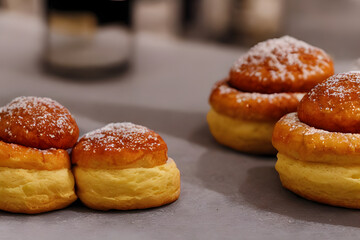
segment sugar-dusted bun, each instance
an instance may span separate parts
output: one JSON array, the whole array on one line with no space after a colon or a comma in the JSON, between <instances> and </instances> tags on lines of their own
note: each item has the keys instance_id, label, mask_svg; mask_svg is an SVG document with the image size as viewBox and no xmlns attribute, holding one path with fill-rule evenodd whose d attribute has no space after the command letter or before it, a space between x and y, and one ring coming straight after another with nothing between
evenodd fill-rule
<instances>
[{"instance_id":1,"label":"sugar-dusted bun","mask_svg":"<svg viewBox=\"0 0 360 240\"><path fill-rule=\"evenodd\" d=\"M324 82L319 84L306 94L299 105L298 112L299 119L303 122L311 126L321 129L323 129L334 132L351 133L360 133L360 72L354 72L341 73L334 75Z\"/></svg>"},{"instance_id":2,"label":"sugar-dusted bun","mask_svg":"<svg viewBox=\"0 0 360 240\"><path fill-rule=\"evenodd\" d=\"M246 153L263 154L273 154L277 151L272 147L271 138L275 123L285 114L296 111L299 102L306 92L314 86L333 74L333 64L331 58L322 50L288 36L269 40L257 44L244 55L237 60L231 69L228 78L215 84L209 99L211 107L207 117L210 130L215 139L221 144Z\"/></svg>"},{"instance_id":3,"label":"sugar-dusted bun","mask_svg":"<svg viewBox=\"0 0 360 240\"><path fill-rule=\"evenodd\" d=\"M290 113L280 119L275 126L272 139L274 147L279 151L276 166L283 186L303 197L311 200L332 205L353 208L360 208L360 151L359 116L360 99L358 95L360 84L360 72L349 72L335 75L315 87L304 97L299 106L298 113Z\"/></svg>"},{"instance_id":4,"label":"sugar-dusted bun","mask_svg":"<svg viewBox=\"0 0 360 240\"><path fill-rule=\"evenodd\" d=\"M6 211L18 213L35 214L63 208L69 205L77 199L74 188L74 178L70 168L70 158L68 153L65 149L72 147L78 138L79 130L75 121L67 109L51 99L35 97L19 97L0 109L0 154L0 209Z\"/></svg>"},{"instance_id":5,"label":"sugar-dusted bun","mask_svg":"<svg viewBox=\"0 0 360 240\"><path fill-rule=\"evenodd\" d=\"M167 155L167 146L161 136L146 127L129 123L113 123L91 132L82 137L73 149L72 152L72 163L78 165L76 166L91 168L105 168L120 169L138 167L143 167L147 168L165 164L168 158Z\"/></svg>"},{"instance_id":6,"label":"sugar-dusted bun","mask_svg":"<svg viewBox=\"0 0 360 240\"><path fill-rule=\"evenodd\" d=\"M180 190L180 173L174 161L167 157L167 145L159 135L153 131L141 126L130 123L113 123L102 128L89 133L80 139L72 151L72 162L75 164L74 171L77 187L77 193L81 201L90 208L101 210L117 209L121 210L140 209L160 206L174 201L179 198Z\"/></svg>"},{"instance_id":7,"label":"sugar-dusted bun","mask_svg":"<svg viewBox=\"0 0 360 240\"><path fill-rule=\"evenodd\" d=\"M5 106L0 109L0 139L5 142L19 144L24 146L42 149L54 148L61 149L71 148L76 142L79 135L79 129L74 119L68 110L57 102L49 98L31 97L18 97Z\"/></svg>"},{"instance_id":8,"label":"sugar-dusted bun","mask_svg":"<svg viewBox=\"0 0 360 240\"><path fill-rule=\"evenodd\" d=\"M233 87L241 91L251 92L268 93L293 92L306 92L319 83L334 73L333 63L331 59L325 52L320 49L288 36L285 36L277 39L272 39L259 43L252 48L244 55L237 60L230 71L229 84Z\"/></svg>"},{"instance_id":9,"label":"sugar-dusted bun","mask_svg":"<svg viewBox=\"0 0 360 240\"><path fill-rule=\"evenodd\" d=\"M276 124L273 135L273 145L279 152L277 157L276 168L278 172L283 186L297 194L307 199L331 205L352 208L360 208L360 135L356 134L336 132L332 132L312 127L304 123L299 120L296 113L292 113L285 116Z\"/></svg>"}]
</instances>

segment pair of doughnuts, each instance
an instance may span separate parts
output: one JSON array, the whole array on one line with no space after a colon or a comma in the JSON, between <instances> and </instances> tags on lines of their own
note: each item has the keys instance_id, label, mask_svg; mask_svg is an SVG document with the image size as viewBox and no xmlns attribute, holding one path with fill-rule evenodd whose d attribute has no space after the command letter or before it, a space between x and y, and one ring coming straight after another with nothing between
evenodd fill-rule
<instances>
[{"instance_id":1,"label":"pair of doughnuts","mask_svg":"<svg viewBox=\"0 0 360 240\"><path fill-rule=\"evenodd\" d=\"M299 102L307 91L334 73L333 63L330 57L322 50L288 36L276 39L271 39L257 44L235 62L227 78L215 84L210 96L209 101L211 108L207 116L210 132L219 143L226 146L243 152L257 154L275 154L277 150L272 146L271 139L275 123L285 114L296 111Z\"/></svg>"},{"instance_id":2,"label":"pair of doughnuts","mask_svg":"<svg viewBox=\"0 0 360 240\"><path fill-rule=\"evenodd\" d=\"M300 103L297 112L288 114L279 120L275 127L272 140L274 146L279 152L277 156L276 168L283 186L297 194L307 199L331 205L352 208L360 208L360 97L359 93L360 85L360 72L349 72L334 75L316 86L308 93L304 97Z\"/></svg>"},{"instance_id":3,"label":"pair of doughnuts","mask_svg":"<svg viewBox=\"0 0 360 240\"><path fill-rule=\"evenodd\" d=\"M118 209L122 210L139 209L160 206L175 201L180 195L180 174L174 161L167 156L167 146L163 139L156 133L144 127L130 123L117 123L111 124L87 134L78 141L79 129L74 119L68 110L57 102L48 98L30 97L19 97L0 109L0 209L11 212L33 214L64 208L76 200L78 195L83 203L92 208L101 210ZM71 158L66 150L72 148ZM71 170L71 160L74 165L73 172ZM75 181L77 190L75 194Z\"/></svg>"}]
</instances>

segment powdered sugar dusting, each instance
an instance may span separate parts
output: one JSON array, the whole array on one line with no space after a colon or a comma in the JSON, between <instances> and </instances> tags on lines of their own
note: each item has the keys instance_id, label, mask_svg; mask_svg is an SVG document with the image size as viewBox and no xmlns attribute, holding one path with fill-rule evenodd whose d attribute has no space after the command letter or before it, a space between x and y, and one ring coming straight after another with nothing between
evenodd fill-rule
<instances>
[{"instance_id":1,"label":"powdered sugar dusting","mask_svg":"<svg viewBox=\"0 0 360 240\"><path fill-rule=\"evenodd\" d=\"M281 118L279 122L281 121L282 124L289 126L289 131L291 132L300 130L304 136L309 136L318 135L322 139L320 140L325 140L324 136L331 134L332 134L333 138L336 134L340 134L343 136L348 136L346 137L350 138L353 136L360 136L359 134L353 133L333 132L322 129L317 128L310 126L307 124L300 121L296 112L292 113L290 113Z\"/></svg>"},{"instance_id":2,"label":"powdered sugar dusting","mask_svg":"<svg viewBox=\"0 0 360 240\"><path fill-rule=\"evenodd\" d=\"M320 134L322 135L330 133L331 132L321 129L315 128L304 123L300 121L296 112L292 113L290 113L286 115L280 120L282 124L289 126L289 131L291 132L299 130L304 131L302 134L305 136L311 136L316 134Z\"/></svg>"},{"instance_id":3,"label":"powdered sugar dusting","mask_svg":"<svg viewBox=\"0 0 360 240\"><path fill-rule=\"evenodd\" d=\"M329 66L329 57L320 49L310 45L304 42L288 36L285 36L280 38L267 40L259 43L250 49L248 53L239 58L233 65L232 70L237 72L244 71L244 73L250 77L255 76L260 80L267 81L268 77L263 77L262 71L265 64L272 79L278 79L282 81L295 81L296 78L294 74L298 77L307 78L313 75L324 72L322 67ZM311 55L312 61L310 65L305 62L309 59L304 60L304 55ZM293 69L295 71L289 71L289 68Z\"/></svg>"},{"instance_id":4,"label":"powdered sugar dusting","mask_svg":"<svg viewBox=\"0 0 360 240\"><path fill-rule=\"evenodd\" d=\"M253 93L241 92L243 93L238 93L236 97L237 98L237 102L240 103L251 100L252 101L256 101L259 103L266 101L267 102L270 104L274 102L275 101L279 101L279 99L286 100L286 99L290 100L291 99L295 96L297 99L301 100L301 98L305 95L302 93L279 93L269 94Z\"/></svg>"},{"instance_id":5,"label":"powdered sugar dusting","mask_svg":"<svg viewBox=\"0 0 360 240\"><path fill-rule=\"evenodd\" d=\"M300 101L304 95L304 93L277 93L269 94L244 92L238 90L231 87L227 84L226 83L222 83L222 85L218 86L218 88L220 95L236 94L235 95L237 103L242 103L250 101L255 101L259 103L265 102L265 101L271 104L275 101L278 102L280 98L281 99L291 99L295 97Z\"/></svg>"},{"instance_id":6,"label":"powdered sugar dusting","mask_svg":"<svg viewBox=\"0 0 360 240\"><path fill-rule=\"evenodd\" d=\"M84 151L91 151L95 152L101 149L105 151L116 151L120 152L124 149L135 151L140 150L148 150L152 151L158 148L163 144L165 144L161 137L156 133L143 126L138 125L128 122L121 123L111 123L100 129L95 130L84 135L80 140Z\"/></svg>"},{"instance_id":7,"label":"powdered sugar dusting","mask_svg":"<svg viewBox=\"0 0 360 240\"><path fill-rule=\"evenodd\" d=\"M218 87L219 91L220 94L222 95L226 95L231 93L235 93L239 92L239 91L233 88L228 86L228 84L223 84ZM216 85L215 85L216 87L218 86Z\"/></svg>"},{"instance_id":8,"label":"powdered sugar dusting","mask_svg":"<svg viewBox=\"0 0 360 240\"><path fill-rule=\"evenodd\" d=\"M302 100L299 105L299 117L301 121L317 128L320 128L335 132L352 133L360 133L360 72L354 72L341 73L332 76L325 81L315 86Z\"/></svg>"},{"instance_id":9,"label":"powdered sugar dusting","mask_svg":"<svg viewBox=\"0 0 360 240\"><path fill-rule=\"evenodd\" d=\"M74 132L72 121L72 118L66 108L65 108L57 102L49 98L44 98L29 96L31 97L26 97L18 97L13 100L7 105L0 108L0 120L2 123L1 127L7 136L16 138L20 134L24 136L30 132L34 133L40 137L47 137L55 139L66 132ZM19 128L24 130L20 133Z\"/></svg>"},{"instance_id":10,"label":"powdered sugar dusting","mask_svg":"<svg viewBox=\"0 0 360 240\"><path fill-rule=\"evenodd\" d=\"M330 99L336 99L336 102L343 102L347 101L348 102L354 100L354 95L357 96L359 95L360 85L360 71L352 71L350 72L340 73L332 76L325 81L318 85L314 88L308 93L308 97L313 101L317 101L318 97L324 96ZM319 92L320 89L324 90L319 93Z\"/></svg>"}]
</instances>

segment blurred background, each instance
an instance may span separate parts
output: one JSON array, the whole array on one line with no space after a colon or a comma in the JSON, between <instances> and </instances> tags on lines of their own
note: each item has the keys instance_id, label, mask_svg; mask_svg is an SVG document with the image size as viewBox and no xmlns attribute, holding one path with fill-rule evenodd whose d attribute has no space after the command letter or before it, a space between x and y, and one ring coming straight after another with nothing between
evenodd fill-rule
<instances>
[{"instance_id":1,"label":"blurred background","mask_svg":"<svg viewBox=\"0 0 360 240\"><path fill-rule=\"evenodd\" d=\"M260 41L284 35L290 35L324 49L336 60L349 60L356 66L360 64L355 60L360 56L358 44L360 40L360 32L357 25L360 20L360 0L201 0L120 0L86 1L82 0L74 1L44 0L0 0L0 18L4 23L0 31L0 35L6 36L8 32L13 31L8 21L15 25L24 27L31 22L37 22L37 27L32 26L26 27L33 34L38 34L41 42L41 64L48 72L73 77L101 77L128 69L133 61L134 54L137 50L135 36L143 34L160 39L168 39L178 41L229 48L244 52L250 47Z\"/></svg>"},{"instance_id":2,"label":"blurred background","mask_svg":"<svg viewBox=\"0 0 360 240\"><path fill-rule=\"evenodd\" d=\"M130 16L134 23L133 27L137 31L146 31L165 36L186 38L199 41L209 41L238 46L248 47L262 40L287 34L323 47L337 57L356 57L358 53L357 46L360 39L360 32L358 26L360 18L360 0L263 0L130 0L132 5ZM10 11L42 18L46 0L0 0L1 11ZM79 1L50 1L58 5L76 9ZM87 5L93 1L84 1L83 5ZM118 11L119 15L124 14Z\"/></svg>"}]
</instances>

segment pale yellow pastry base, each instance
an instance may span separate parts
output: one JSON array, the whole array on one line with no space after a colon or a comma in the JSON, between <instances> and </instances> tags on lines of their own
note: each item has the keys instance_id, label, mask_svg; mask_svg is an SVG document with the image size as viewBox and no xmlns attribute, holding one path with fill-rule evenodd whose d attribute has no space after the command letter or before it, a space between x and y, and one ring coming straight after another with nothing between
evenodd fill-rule
<instances>
[{"instance_id":1,"label":"pale yellow pastry base","mask_svg":"<svg viewBox=\"0 0 360 240\"><path fill-rule=\"evenodd\" d=\"M0 167L0 209L11 212L33 214L64 208L73 202L77 199L74 189L74 179L70 169L50 170L39 170L17 169L4 167Z\"/></svg>"},{"instance_id":2,"label":"pale yellow pastry base","mask_svg":"<svg viewBox=\"0 0 360 240\"><path fill-rule=\"evenodd\" d=\"M256 154L275 154L276 152L275 148L272 145L271 140L275 122L241 120L239 119L234 119L224 115L217 112L212 108L207 115L207 121L211 132L214 137L219 143L239 151Z\"/></svg>"},{"instance_id":3,"label":"pale yellow pastry base","mask_svg":"<svg viewBox=\"0 0 360 240\"><path fill-rule=\"evenodd\" d=\"M284 187L307 199L331 205L352 208L360 208L360 166L352 165L343 166L337 165L332 165L324 163L318 163L296 160L283 154L279 153L276 165L276 169L279 173L281 182Z\"/></svg>"},{"instance_id":4,"label":"pale yellow pastry base","mask_svg":"<svg viewBox=\"0 0 360 240\"><path fill-rule=\"evenodd\" d=\"M74 167L74 173L77 185L77 193L81 201L86 205L91 208L99 210L105 210L116 209L121 210L140 209L160 206L174 201L178 199L180 192L180 173L174 161L170 157L166 164L150 168L109 169L96 169L80 167L78 166Z\"/></svg>"}]
</instances>

